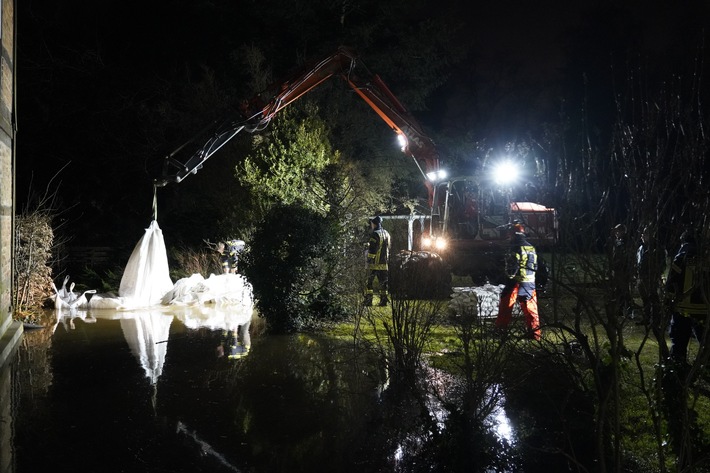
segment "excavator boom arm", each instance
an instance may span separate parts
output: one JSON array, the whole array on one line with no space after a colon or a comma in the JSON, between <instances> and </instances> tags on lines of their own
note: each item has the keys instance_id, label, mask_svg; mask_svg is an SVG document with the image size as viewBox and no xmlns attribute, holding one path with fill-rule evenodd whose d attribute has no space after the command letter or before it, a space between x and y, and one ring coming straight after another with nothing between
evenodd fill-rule
<instances>
[{"instance_id":1,"label":"excavator boom arm","mask_svg":"<svg viewBox=\"0 0 710 473\"><path fill-rule=\"evenodd\" d=\"M243 130L253 133L263 130L278 112L327 80L334 76L339 76L356 92L401 139L403 152L413 158L423 175L431 196L433 190L425 174L439 169L439 157L433 142L423 131L420 125L399 101L379 77L368 72L363 78L355 74L355 67L358 63L357 55L349 48L341 47L334 53L307 67L292 78L243 103L237 120L231 117L219 123L213 124L199 136L207 136L203 145L183 163L174 157L186 146L182 146L166 157L162 179L156 182L156 186L164 186L171 182L179 183L189 175L197 172L205 161L235 136ZM171 174L171 168L178 168Z\"/></svg>"}]
</instances>

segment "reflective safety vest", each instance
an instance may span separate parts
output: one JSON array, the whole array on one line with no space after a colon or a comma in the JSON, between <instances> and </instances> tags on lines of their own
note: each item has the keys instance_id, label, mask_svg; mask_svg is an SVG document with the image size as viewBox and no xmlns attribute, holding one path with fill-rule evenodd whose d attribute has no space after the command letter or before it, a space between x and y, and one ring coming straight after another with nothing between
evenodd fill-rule
<instances>
[{"instance_id":1,"label":"reflective safety vest","mask_svg":"<svg viewBox=\"0 0 710 473\"><path fill-rule=\"evenodd\" d=\"M684 245L674 259L668 279L668 291L674 298L674 309L681 314L691 316L706 316L708 312L707 298L710 282L710 268L704 266L700 257L696 256L694 249L689 245Z\"/></svg>"},{"instance_id":2,"label":"reflective safety vest","mask_svg":"<svg viewBox=\"0 0 710 473\"><path fill-rule=\"evenodd\" d=\"M538 268L536 249L525 240L524 244L514 247L512 257L509 264L512 266L508 272L510 278L518 282L522 282L535 283L535 273Z\"/></svg>"},{"instance_id":3,"label":"reflective safety vest","mask_svg":"<svg viewBox=\"0 0 710 473\"><path fill-rule=\"evenodd\" d=\"M369 240L367 260L368 260L368 270L388 270L388 264L390 245L390 235L384 228L379 227L372 232Z\"/></svg>"},{"instance_id":4,"label":"reflective safety vest","mask_svg":"<svg viewBox=\"0 0 710 473\"><path fill-rule=\"evenodd\" d=\"M240 251L244 249L246 243L242 240L235 239L231 240L227 240L226 245L227 249L230 256L236 256Z\"/></svg>"}]
</instances>

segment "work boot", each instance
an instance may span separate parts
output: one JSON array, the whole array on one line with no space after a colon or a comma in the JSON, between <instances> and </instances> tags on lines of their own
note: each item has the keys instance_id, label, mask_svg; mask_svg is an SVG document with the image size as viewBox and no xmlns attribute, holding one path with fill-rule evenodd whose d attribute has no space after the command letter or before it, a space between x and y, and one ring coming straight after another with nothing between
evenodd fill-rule
<instances>
[{"instance_id":1,"label":"work boot","mask_svg":"<svg viewBox=\"0 0 710 473\"><path fill-rule=\"evenodd\" d=\"M364 306L368 307L372 306L372 295L366 295L364 299Z\"/></svg>"},{"instance_id":2,"label":"work boot","mask_svg":"<svg viewBox=\"0 0 710 473\"><path fill-rule=\"evenodd\" d=\"M382 296L380 300L379 306L387 306L388 304L388 298L385 294L385 296Z\"/></svg>"}]
</instances>

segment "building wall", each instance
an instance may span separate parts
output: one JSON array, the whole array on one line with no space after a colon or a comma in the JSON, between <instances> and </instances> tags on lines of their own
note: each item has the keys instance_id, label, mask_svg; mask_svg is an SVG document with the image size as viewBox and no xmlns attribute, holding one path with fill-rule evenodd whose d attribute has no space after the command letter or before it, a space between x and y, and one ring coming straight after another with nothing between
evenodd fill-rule
<instances>
[{"instance_id":1,"label":"building wall","mask_svg":"<svg viewBox=\"0 0 710 473\"><path fill-rule=\"evenodd\" d=\"M15 86L14 82L15 52L15 0L0 0L0 152L0 367L9 359L20 339L22 332L22 323L12 321L12 287L13 273L12 268L15 182L14 177L14 146L15 132L14 99Z\"/></svg>"}]
</instances>

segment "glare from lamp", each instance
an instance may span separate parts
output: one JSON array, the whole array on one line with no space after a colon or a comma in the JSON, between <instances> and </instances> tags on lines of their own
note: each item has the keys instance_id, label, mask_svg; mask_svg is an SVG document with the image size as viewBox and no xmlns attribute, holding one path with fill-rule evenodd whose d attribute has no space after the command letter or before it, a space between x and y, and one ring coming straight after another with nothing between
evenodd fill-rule
<instances>
[{"instance_id":1,"label":"glare from lamp","mask_svg":"<svg viewBox=\"0 0 710 473\"><path fill-rule=\"evenodd\" d=\"M447 242L445 238L438 238L437 240L436 238L435 245L437 250L442 250L446 248L447 246Z\"/></svg>"},{"instance_id":2,"label":"glare from lamp","mask_svg":"<svg viewBox=\"0 0 710 473\"><path fill-rule=\"evenodd\" d=\"M437 169L439 170L429 172L425 174L427 178L430 182L438 182L444 180L447 176L447 172L443 169Z\"/></svg>"},{"instance_id":3,"label":"glare from lamp","mask_svg":"<svg viewBox=\"0 0 710 473\"><path fill-rule=\"evenodd\" d=\"M397 133L397 139L401 149L404 152L406 150L407 144L407 140L405 136L403 134L399 133L398 135Z\"/></svg>"},{"instance_id":4,"label":"glare from lamp","mask_svg":"<svg viewBox=\"0 0 710 473\"><path fill-rule=\"evenodd\" d=\"M516 181L518 176L518 172L517 168L514 164L509 161L505 161L497 165L494 171L494 179L497 184L501 185L505 185L510 184Z\"/></svg>"}]
</instances>

